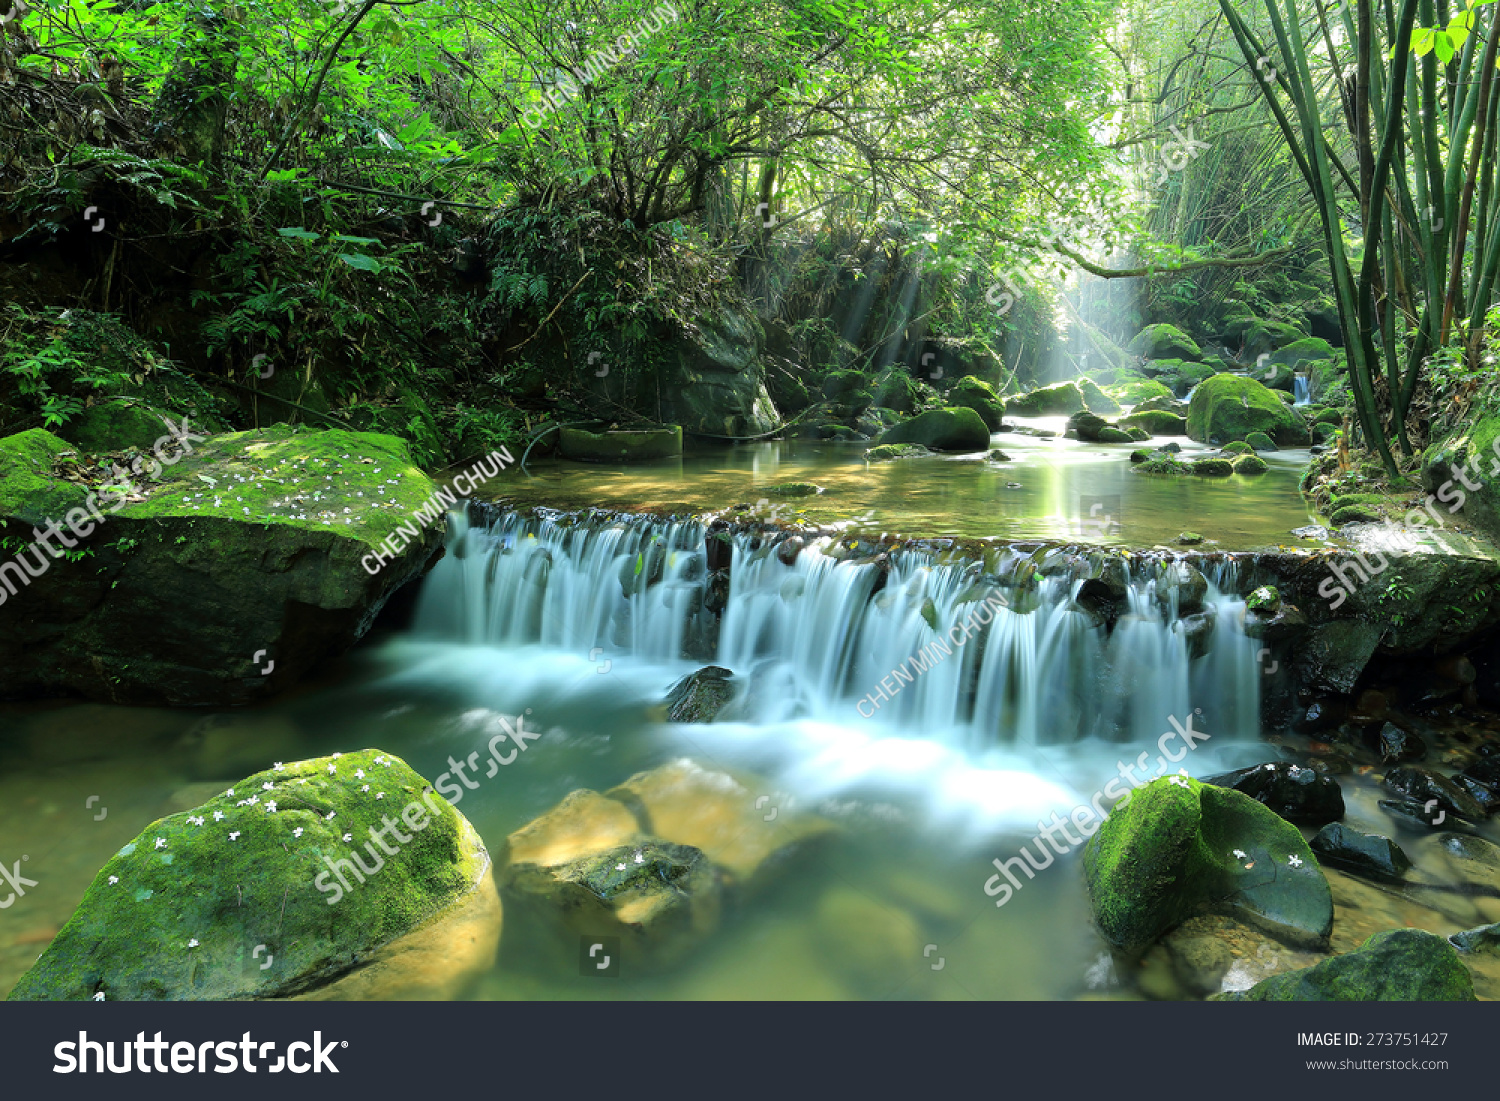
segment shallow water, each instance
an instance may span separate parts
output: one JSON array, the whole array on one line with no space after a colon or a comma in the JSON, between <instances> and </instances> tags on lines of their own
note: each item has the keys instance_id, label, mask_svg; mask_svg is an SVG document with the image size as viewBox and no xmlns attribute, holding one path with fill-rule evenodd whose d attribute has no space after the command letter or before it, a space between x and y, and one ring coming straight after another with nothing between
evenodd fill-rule
<instances>
[{"instance_id":1,"label":"shallow water","mask_svg":"<svg viewBox=\"0 0 1500 1101\"><path fill-rule=\"evenodd\" d=\"M1054 439L1009 432L994 434L990 443L1010 456L1011 462L987 462L980 453L868 464L862 456L869 443L784 441L737 445L650 464L587 464L555 459L528 461L526 474L517 467L487 485L486 493L518 503L568 508L590 507L706 511L765 499L781 518L821 523L853 521L857 529L906 535L1020 539L1063 539L1095 543L1148 545L1172 543L1185 529L1197 532L1227 550L1247 550L1291 541L1290 530L1316 521L1297 489L1309 457L1305 449L1262 454L1272 468L1264 476L1219 478L1147 476L1132 472L1129 453L1140 447L1179 443L1186 458L1219 453L1182 437L1157 437L1149 444L1088 444L1062 438L1066 417L1007 418L1017 425L1058 432ZM813 482L828 491L814 499L767 499L766 488L788 482Z\"/></svg>"}]
</instances>

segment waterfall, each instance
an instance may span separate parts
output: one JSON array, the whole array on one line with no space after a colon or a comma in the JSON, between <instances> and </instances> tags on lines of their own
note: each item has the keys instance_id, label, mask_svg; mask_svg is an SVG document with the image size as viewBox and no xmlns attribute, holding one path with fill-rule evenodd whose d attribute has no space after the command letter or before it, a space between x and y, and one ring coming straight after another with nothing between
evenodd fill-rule
<instances>
[{"instance_id":1,"label":"waterfall","mask_svg":"<svg viewBox=\"0 0 1500 1101\"><path fill-rule=\"evenodd\" d=\"M1293 380L1294 386L1295 405L1306 405L1310 403L1310 381L1306 376L1296 375Z\"/></svg>"},{"instance_id":2,"label":"waterfall","mask_svg":"<svg viewBox=\"0 0 1500 1101\"><path fill-rule=\"evenodd\" d=\"M600 647L627 660L657 664L674 678L692 665L722 664L743 684L731 718L760 723L813 719L843 724L871 723L973 752L1001 744L1023 749L1095 739L1139 743L1165 734L1168 717L1200 712L1217 738L1254 738L1260 730L1256 643L1243 634L1244 599L1233 595L1234 567L1219 566L1204 578L1174 562L1114 562L1113 588L1058 566L1033 544L1001 548L984 561L911 548L862 557L831 537L787 541L778 533L710 531L700 523L600 515L531 517L511 512L486 525L450 515L448 553L424 582L414 630L429 639L505 648L540 646L581 654ZM1203 591L1184 618L1179 613L1189 575Z\"/></svg>"}]
</instances>

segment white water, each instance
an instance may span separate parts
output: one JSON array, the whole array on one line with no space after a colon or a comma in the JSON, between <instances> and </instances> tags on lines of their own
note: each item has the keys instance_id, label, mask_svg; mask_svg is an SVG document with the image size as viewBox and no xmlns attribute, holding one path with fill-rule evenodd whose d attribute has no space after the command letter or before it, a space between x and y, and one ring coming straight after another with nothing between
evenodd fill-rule
<instances>
[{"instance_id":1,"label":"white water","mask_svg":"<svg viewBox=\"0 0 1500 1101\"><path fill-rule=\"evenodd\" d=\"M1002 585L973 561L938 562L929 553L896 552L883 587L878 566L823 554L827 540L813 542L785 565L769 541L737 535L730 549L730 587L721 622L704 607L710 580L703 525L642 520L537 521L508 514L487 530L450 516L449 553L426 579L402 678L480 687L486 704L514 711L531 704L550 714L564 708L635 719L661 700L674 681L702 664L719 664L734 671L738 696L714 724L667 728L684 749L757 756L756 765L808 794L831 795L868 782L920 788L934 811L1016 819L1072 804L1129 745L1148 746L1189 716L1215 740L1181 765L1200 775L1222 767L1224 743L1255 741L1259 723L1257 646L1242 633L1243 600L1210 586L1204 608L1215 617L1206 654L1192 659L1177 609L1176 585L1146 566L1131 577L1126 609L1111 632L1072 601L1082 581L1036 575L1028 586ZM913 654L940 656L923 674L906 664ZM1014 553L999 566L1003 575L1025 560Z\"/></svg>"},{"instance_id":2,"label":"white water","mask_svg":"<svg viewBox=\"0 0 1500 1101\"><path fill-rule=\"evenodd\" d=\"M1310 404L1310 383L1307 377L1299 375L1293 378L1294 386L1295 405L1300 406Z\"/></svg>"}]
</instances>

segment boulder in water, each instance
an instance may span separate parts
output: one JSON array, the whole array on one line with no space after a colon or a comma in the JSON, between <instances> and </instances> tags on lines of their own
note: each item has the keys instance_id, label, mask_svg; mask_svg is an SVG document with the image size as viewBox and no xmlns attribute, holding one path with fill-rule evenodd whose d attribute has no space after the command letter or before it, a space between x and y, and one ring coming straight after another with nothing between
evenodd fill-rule
<instances>
[{"instance_id":1,"label":"boulder in water","mask_svg":"<svg viewBox=\"0 0 1500 1101\"><path fill-rule=\"evenodd\" d=\"M948 406L970 408L977 414L991 432L997 431L1001 428L1005 406L990 384L972 376L965 376L953 385L944 396Z\"/></svg>"},{"instance_id":2,"label":"boulder in water","mask_svg":"<svg viewBox=\"0 0 1500 1101\"><path fill-rule=\"evenodd\" d=\"M1356 950L1309 967L1275 975L1260 982L1247 991L1219 996L1226 1000L1253 1001L1475 1001L1473 979L1451 943L1439 936L1419 929L1402 929L1373 935Z\"/></svg>"},{"instance_id":3,"label":"boulder in water","mask_svg":"<svg viewBox=\"0 0 1500 1101\"><path fill-rule=\"evenodd\" d=\"M920 444L932 450L947 451L978 451L988 448L990 434L983 421L972 409L959 407L930 410L888 429L880 439L879 444Z\"/></svg>"},{"instance_id":4,"label":"boulder in water","mask_svg":"<svg viewBox=\"0 0 1500 1101\"><path fill-rule=\"evenodd\" d=\"M1193 391L1187 419L1187 435L1198 442L1244 440L1253 432L1262 432L1280 444L1305 447L1309 440L1308 432L1297 414L1290 409L1272 392L1255 380L1230 374L1218 374L1204 382Z\"/></svg>"},{"instance_id":5,"label":"boulder in water","mask_svg":"<svg viewBox=\"0 0 1500 1101\"><path fill-rule=\"evenodd\" d=\"M1153 436L1186 436L1186 419L1177 413L1157 410L1138 410L1120 419L1119 424L1126 429L1133 427L1143 429Z\"/></svg>"},{"instance_id":6,"label":"boulder in water","mask_svg":"<svg viewBox=\"0 0 1500 1101\"><path fill-rule=\"evenodd\" d=\"M1403 766L1390 769L1385 776L1385 786L1394 792L1425 804L1430 802L1448 813L1470 821L1481 822L1486 818L1486 810L1475 798L1450 780L1423 769Z\"/></svg>"},{"instance_id":7,"label":"boulder in water","mask_svg":"<svg viewBox=\"0 0 1500 1101\"><path fill-rule=\"evenodd\" d=\"M1325 943L1333 921L1332 897L1318 864L1299 831L1260 803L1232 789L1203 784L1184 775L1150 781L1116 805L1084 850L1084 867L1095 920L1105 939L1121 950L1137 952L1188 917L1205 910L1224 909L1290 940L1312 943Z\"/></svg>"},{"instance_id":8,"label":"boulder in water","mask_svg":"<svg viewBox=\"0 0 1500 1101\"><path fill-rule=\"evenodd\" d=\"M1129 354L1150 360L1173 359L1196 361L1201 358L1201 350L1196 341L1175 326L1166 323L1146 326L1125 347Z\"/></svg>"},{"instance_id":9,"label":"boulder in water","mask_svg":"<svg viewBox=\"0 0 1500 1101\"><path fill-rule=\"evenodd\" d=\"M899 459L919 457L932 454L928 448L919 444L881 444L866 450L865 455L866 460L871 462L890 461Z\"/></svg>"},{"instance_id":10,"label":"boulder in water","mask_svg":"<svg viewBox=\"0 0 1500 1101\"><path fill-rule=\"evenodd\" d=\"M1070 415L1085 408L1084 397L1074 382L1064 382L1036 389L1026 394L1010 398L1006 403L1006 412L1012 415L1035 416L1058 415Z\"/></svg>"},{"instance_id":11,"label":"boulder in water","mask_svg":"<svg viewBox=\"0 0 1500 1101\"><path fill-rule=\"evenodd\" d=\"M669 721L683 723L709 723L734 697L734 688L730 681L733 675L730 670L717 666L707 666L685 677L672 687L666 698Z\"/></svg>"},{"instance_id":12,"label":"boulder in water","mask_svg":"<svg viewBox=\"0 0 1500 1101\"><path fill-rule=\"evenodd\" d=\"M1324 826L1311 842L1311 849L1325 862L1368 877L1389 881L1400 880L1411 867L1410 860L1399 846L1388 837L1358 832L1335 822Z\"/></svg>"},{"instance_id":13,"label":"boulder in water","mask_svg":"<svg viewBox=\"0 0 1500 1101\"><path fill-rule=\"evenodd\" d=\"M1271 762L1207 778L1205 782L1239 791L1267 807L1286 820L1311 826L1319 826L1342 818L1345 810L1342 792L1336 781L1309 768L1284 762Z\"/></svg>"},{"instance_id":14,"label":"boulder in water","mask_svg":"<svg viewBox=\"0 0 1500 1101\"><path fill-rule=\"evenodd\" d=\"M283 765L252 775L193 811L171 815L152 824L104 865L68 923L9 995L13 1000L89 1000L101 992L107 1000L223 1000L289 998L451 996L462 983L492 966L500 935L501 910L486 849L468 821L399 758L372 749Z\"/></svg>"}]
</instances>

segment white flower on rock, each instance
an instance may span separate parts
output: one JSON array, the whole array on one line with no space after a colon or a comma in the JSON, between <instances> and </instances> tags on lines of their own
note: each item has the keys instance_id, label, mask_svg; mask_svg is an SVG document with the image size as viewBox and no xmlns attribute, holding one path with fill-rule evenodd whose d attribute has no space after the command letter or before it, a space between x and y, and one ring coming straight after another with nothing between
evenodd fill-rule
<instances>
[{"instance_id":1,"label":"white flower on rock","mask_svg":"<svg viewBox=\"0 0 1500 1101\"><path fill-rule=\"evenodd\" d=\"M356 778L363 779L365 778L365 771L362 769L357 769L355 774Z\"/></svg>"},{"instance_id":2,"label":"white flower on rock","mask_svg":"<svg viewBox=\"0 0 1500 1101\"><path fill-rule=\"evenodd\" d=\"M188 943L187 947L191 949L199 947L199 941L195 938L191 938Z\"/></svg>"},{"instance_id":3,"label":"white flower on rock","mask_svg":"<svg viewBox=\"0 0 1500 1101\"><path fill-rule=\"evenodd\" d=\"M167 842L162 838L159 837L155 839L155 848L160 849L166 847Z\"/></svg>"},{"instance_id":4,"label":"white flower on rock","mask_svg":"<svg viewBox=\"0 0 1500 1101\"><path fill-rule=\"evenodd\" d=\"M1302 866L1303 862L1300 856L1294 854L1288 857L1288 865L1294 868L1298 868Z\"/></svg>"},{"instance_id":5,"label":"white flower on rock","mask_svg":"<svg viewBox=\"0 0 1500 1101\"><path fill-rule=\"evenodd\" d=\"M347 843L352 841L352 834L347 832L342 835L342 840Z\"/></svg>"},{"instance_id":6,"label":"white flower on rock","mask_svg":"<svg viewBox=\"0 0 1500 1101\"><path fill-rule=\"evenodd\" d=\"M1245 859L1247 855L1243 850L1236 848L1238 849L1233 850L1233 856L1238 859Z\"/></svg>"},{"instance_id":7,"label":"white flower on rock","mask_svg":"<svg viewBox=\"0 0 1500 1101\"><path fill-rule=\"evenodd\" d=\"M267 802L265 805L265 809L267 813L274 813L277 809L277 802L273 800Z\"/></svg>"},{"instance_id":8,"label":"white flower on rock","mask_svg":"<svg viewBox=\"0 0 1500 1101\"><path fill-rule=\"evenodd\" d=\"M294 838L300 838L304 831L304 827L296 827L293 832Z\"/></svg>"},{"instance_id":9,"label":"white flower on rock","mask_svg":"<svg viewBox=\"0 0 1500 1101\"><path fill-rule=\"evenodd\" d=\"M273 765L273 769L276 771L284 771L285 769L283 762L275 762Z\"/></svg>"},{"instance_id":10,"label":"white flower on rock","mask_svg":"<svg viewBox=\"0 0 1500 1101\"><path fill-rule=\"evenodd\" d=\"M225 817L223 812L217 810L213 812L213 819L216 821L220 821Z\"/></svg>"},{"instance_id":11,"label":"white flower on rock","mask_svg":"<svg viewBox=\"0 0 1500 1101\"><path fill-rule=\"evenodd\" d=\"M232 831L228 838L231 842L237 840L240 835L240 831Z\"/></svg>"},{"instance_id":12,"label":"white flower on rock","mask_svg":"<svg viewBox=\"0 0 1500 1101\"><path fill-rule=\"evenodd\" d=\"M112 886L119 882L119 877L112 875L108 879L108 884Z\"/></svg>"}]
</instances>

